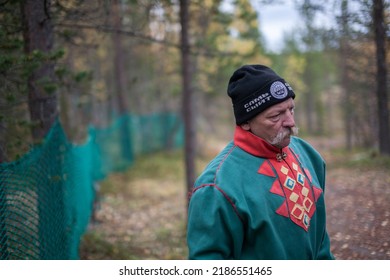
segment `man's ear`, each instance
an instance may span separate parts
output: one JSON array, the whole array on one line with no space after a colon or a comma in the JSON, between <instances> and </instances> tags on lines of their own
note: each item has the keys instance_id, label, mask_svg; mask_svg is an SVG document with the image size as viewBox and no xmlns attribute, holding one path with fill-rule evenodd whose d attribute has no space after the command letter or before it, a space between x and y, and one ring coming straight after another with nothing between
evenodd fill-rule
<instances>
[{"instance_id":1,"label":"man's ear","mask_svg":"<svg viewBox=\"0 0 390 280\"><path fill-rule=\"evenodd\" d=\"M247 130L245 131L250 131L250 126L248 122L246 122L240 125L242 129Z\"/></svg>"}]
</instances>

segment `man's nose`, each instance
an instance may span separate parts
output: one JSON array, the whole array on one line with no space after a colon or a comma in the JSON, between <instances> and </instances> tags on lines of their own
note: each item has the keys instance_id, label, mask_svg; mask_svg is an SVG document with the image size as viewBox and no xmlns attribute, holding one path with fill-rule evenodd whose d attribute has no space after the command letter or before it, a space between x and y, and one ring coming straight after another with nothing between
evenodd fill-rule
<instances>
[{"instance_id":1,"label":"man's nose","mask_svg":"<svg viewBox=\"0 0 390 280\"><path fill-rule=\"evenodd\" d=\"M294 127L295 125L295 121L293 111L292 113L289 109L284 116L285 118L283 124L283 126L288 127Z\"/></svg>"}]
</instances>

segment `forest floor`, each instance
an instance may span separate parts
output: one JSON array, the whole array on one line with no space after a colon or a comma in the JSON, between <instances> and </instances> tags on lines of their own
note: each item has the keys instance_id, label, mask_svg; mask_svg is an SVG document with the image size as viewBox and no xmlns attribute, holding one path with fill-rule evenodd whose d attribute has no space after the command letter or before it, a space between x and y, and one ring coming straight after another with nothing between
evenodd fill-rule
<instances>
[{"instance_id":1,"label":"forest floor","mask_svg":"<svg viewBox=\"0 0 390 280\"><path fill-rule=\"evenodd\" d=\"M135 163L127 172L110 175L101 185L100 200L94 219L82 240L80 248L80 258L96 260L119 259L137 260L158 259L187 259L186 234L186 193L184 182L183 154L179 151L146 155L137 159ZM327 163L327 183L325 195L328 216L327 221L332 250L336 259L353 260L390 260L390 159L377 157L365 151L347 153L340 148L341 140L325 138L311 138L307 140L323 155ZM197 163L199 171L223 146L219 145L203 154Z\"/></svg>"},{"instance_id":2,"label":"forest floor","mask_svg":"<svg viewBox=\"0 0 390 280\"><path fill-rule=\"evenodd\" d=\"M320 151L327 163L327 179L325 195L327 206L327 222L328 230L331 241L331 249L337 259L352 260L390 260L390 162L390 158L379 157L370 151L358 151L347 153L340 148L342 140L312 139L311 143Z\"/></svg>"}]
</instances>

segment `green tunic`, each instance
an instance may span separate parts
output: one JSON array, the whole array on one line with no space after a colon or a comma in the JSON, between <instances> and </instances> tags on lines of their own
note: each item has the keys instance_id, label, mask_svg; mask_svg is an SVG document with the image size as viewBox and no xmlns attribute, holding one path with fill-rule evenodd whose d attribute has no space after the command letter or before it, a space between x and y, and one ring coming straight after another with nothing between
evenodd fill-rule
<instances>
[{"instance_id":1,"label":"green tunic","mask_svg":"<svg viewBox=\"0 0 390 280\"><path fill-rule=\"evenodd\" d=\"M270 145L261 139L237 126L234 138L216 158L211 161L197 180L190 198L188 217L187 240L189 251L189 259L267 259L271 260L284 259L334 259L330 249L330 242L326 227L326 215L324 199L325 177L325 163L319 154L306 142L293 136L290 145L282 150Z\"/></svg>"}]
</instances>

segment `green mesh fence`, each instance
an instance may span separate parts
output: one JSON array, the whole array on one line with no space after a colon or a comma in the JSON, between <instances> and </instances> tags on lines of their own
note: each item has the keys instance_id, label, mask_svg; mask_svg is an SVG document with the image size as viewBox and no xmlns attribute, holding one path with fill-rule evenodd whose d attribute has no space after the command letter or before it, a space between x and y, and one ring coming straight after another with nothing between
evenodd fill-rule
<instances>
[{"instance_id":1,"label":"green mesh fence","mask_svg":"<svg viewBox=\"0 0 390 280\"><path fill-rule=\"evenodd\" d=\"M45 139L43 144L35 147L27 154L17 161L0 165L0 259L4 260L19 259L78 259L79 242L89 223L95 194L94 183L105 178L110 172L123 170L127 168L133 163L135 155L152 152L166 148L176 148L183 145L183 134L180 120L176 115L167 113L144 116L124 116L118 119L110 126L103 129L91 127L89 131L89 139L82 145L74 145L68 141L60 123L56 123L52 128Z\"/></svg>"}]
</instances>

